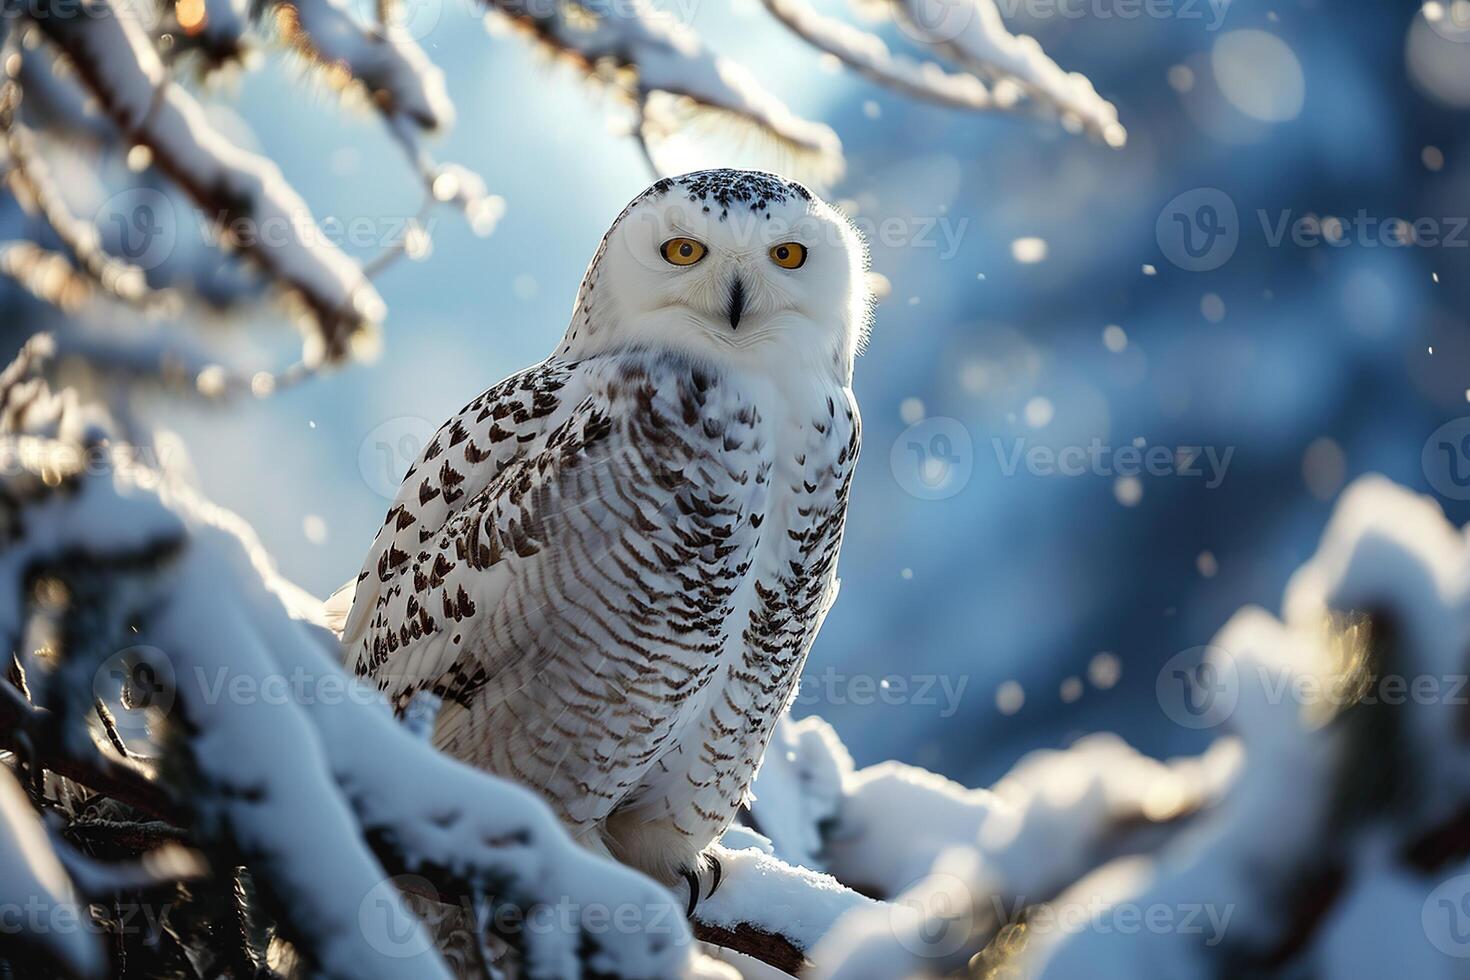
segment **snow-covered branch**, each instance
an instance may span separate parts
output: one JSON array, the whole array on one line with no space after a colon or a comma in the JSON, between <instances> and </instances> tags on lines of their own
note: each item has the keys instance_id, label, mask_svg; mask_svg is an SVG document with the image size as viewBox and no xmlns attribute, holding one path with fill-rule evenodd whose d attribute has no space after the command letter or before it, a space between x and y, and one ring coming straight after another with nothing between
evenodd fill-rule
<instances>
[{"instance_id":1,"label":"snow-covered branch","mask_svg":"<svg viewBox=\"0 0 1470 980\"><path fill-rule=\"evenodd\" d=\"M919 61L891 51L882 37L818 12L807 0L762 0L768 11L796 35L871 80L911 96L957 108L980 111L1019 111L1028 101L1059 116L1066 127L1087 132L1113 147L1122 146L1127 138L1114 106L1099 96L1087 77L1061 69L1032 37L1012 35L1006 28L993 0L887 0L882 5L914 41L957 66L956 72L930 60Z\"/></svg>"},{"instance_id":2,"label":"snow-covered branch","mask_svg":"<svg viewBox=\"0 0 1470 980\"><path fill-rule=\"evenodd\" d=\"M441 71L429 59L424 50L389 18L376 25L360 23L341 0L276 0L272 5L278 30L292 48L319 67L331 84L339 88L355 87L363 91L372 105L382 114L391 134L402 146L424 182L429 201L452 204L465 213L477 235L489 235L503 210L503 200L488 193L482 178L458 164L437 164L419 136L448 129L456 116ZM413 255L417 246L407 241L400 249Z\"/></svg>"},{"instance_id":3,"label":"snow-covered branch","mask_svg":"<svg viewBox=\"0 0 1470 980\"><path fill-rule=\"evenodd\" d=\"M3 139L8 167L7 180L16 198L39 213L76 262L76 266L94 285L121 302L146 310L167 313L176 307L176 297L169 293L151 290L142 269L114 258L102 248L96 228L72 214L34 145L34 134L16 118L22 90L12 79L0 86L0 135ZM68 293L61 291L56 305L66 304ZM47 299L47 290L32 290Z\"/></svg>"},{"instance_id":4,"label":"snow-covered branch","mask_svg":"<svg viewBox=\"0 0 1470 980\"><path fill-rule=\"evenodd\" d=\"M877 83L911 96L961 109L988 110L999 108L984 82L971 74L950 72L933 61L918 61L893 52L880 36L821 13L805 0L762 0L768 11L792 32L822 52L832 55L853 70Z\"/></svg>"},{"instance_id":5,"label":"snow-covered branch","mask_svg":"<svg viewBox=\"0 0 1470 980\"><path fill-rule=\"evenodd\" d=\"M107 0L84 0L80 7L41 2L32 16L45 35L67 54L84 85L129 141L148 147L155 165L176 182L217 226L223 244L244 250L299 302L309 325L306 362L338 362L352 353L369 349L384 311L382 301L357 265L322 236L302 237L296 230L302 222L314 223L306 204L284 180L274 163L233 146L209 124L195 99L171 80L142 27ZM260 228L281 229L282 234L262 235Z\"/></svg>"},{"instance_id":6,"label":"snow-covered branch","mask_svg":"<svg viewBox=\"0 0 1470 980\"><path fill-rule=\"evenodd\" d=\"M9 465L0 481L5 536L0 548L0 629L10 639L48 634L47 655L23 657L31 693L44 713L14 712L29 729L54 728L71 757L99 750L86 728L99 684L121 668L132 684L146 676L154 777L167 794L166 814L209 854L246 866L282 934L320 976L447 976L431 943L401 902L396 875L427 883L445 901L483 903L492 913L489 927L519 950L528 976L672 976L693 968L688 930L670 893L635 872L592 855L572 842L545 804L528 791L442 757L393 718L376 694L342 673L334 636L311 620L310 602L274 572L250 530L236 517L211 506L168 477L115 452L110 473L83 464L111 445L99 421L33 378L37 349L0 379L0 404L9 423L0 444ZM507 928L503 911L554 910L551 928L528 916ZM15 740L19 749L46 742L28 735Z\"/></svg>"},{"instance_id":7,"label":"snow-covered branch","mask_svg":"<svg viewBox=\"0 0 1470 980\"><path fill-rule=\"evenodd\" d=\"M553 53L578 67L587 77L626 97L639 111L638 135L656 152L659 143L676 134L697 129L711 117L725 125L746 125L767 138L780 158L773 167L806 176L815 183L829 185L842 175L841 143L830 127L798 117L742 67L709 51L693 31L640 0L616 4L585 4L577 0L558 5L520 0L485 0L486 6L529 34Z\"/></svg>"},{"instance_id":8,"label":"snow-covered branch","mask_svg":"<svg viewBox=\"0 0 1470 980\"><path fill-rule=\"evenodd\" d=\"M421 130L432 132L452 126L454 114L442 71L430 61L421 47L398 28L364 24L356 20L342 0L279 0L272 5L276 27L294 50L317 65L335 87L360 86L369 102L390 119L406 119Z\"/></svg>"},{"instance_id":9,"label":"snow-covered branch","mask_svg":"<svg viewBox=\"0 0 1470 980\"><path fill-rule=\"evenodd\" d=\"M1465 752L1465 642L1470 633L1470 546L1433 503L1372 476L1345 491L1316 556L1291 580L1281 620L1259 609L1242 610L1214 639L1201 664L1169 672L1164 681L1193 677L1191 722L1219 727L1221 735L1203 756L1163 764L1141 756L1110 736L1090 736L1063 750L1030 755L990 791L965 790L929 774L890 764L854 773L831 732L812 719L786 728L784 750L772 754L758 784L755 817L772 836L838 875L863 873L892 904L845 915L812 953L815 977L941 976L967 964L972 975L1104 980L1149 976L1248 975L1303 968L1331 976L1364 975L1365 963L1390 964L1418 977L1455 977L1455 936L1436 934L1437 889L1453 888L1470 867L1470 753Z\"/></svg>"}]
</instances>

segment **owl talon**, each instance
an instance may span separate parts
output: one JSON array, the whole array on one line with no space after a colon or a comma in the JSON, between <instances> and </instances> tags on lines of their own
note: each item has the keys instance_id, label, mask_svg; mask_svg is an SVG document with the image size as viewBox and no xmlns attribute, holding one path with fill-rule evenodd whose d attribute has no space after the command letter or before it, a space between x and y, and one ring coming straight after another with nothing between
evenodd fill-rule
<instances>
[{"instance_id":1,"label":"owl talon","mask_svg":"<svg viewBox=\"0 0 1470 980\"><path fill-rule=\"evenodd\" d=\"M708 859L712 866L712 882L705 899L712 898L722 882L722 864L717 856L710 855Z\"/></svg>"},{"instance_id":2,"label":"owl talon","mask_svg":"<svg viewBox=\"0 0 1470 980\"><path fill-rule=\"evenodd\" d=\"M693 870L687 869L681 872L689 890L689 897L686 916L692 920L699 902L700 888L698 878Z\"/></svg>"},{"instance_id":3,"label":"owl talon","mask_svg":"<svg viewBox=\"0 0 1470 980\"><path fill-rule=\"evenodd\" d=\"M692 919L701 900L701 884L699 875L695 870L687 869L680 872L689 890L689 898L687 908L687 916ZM713 896L721 884L723 876L722 864L717 856L709 855L707 859L711 867L711 885L704 898L708 899Z\"/></svg>"}]
</instances>

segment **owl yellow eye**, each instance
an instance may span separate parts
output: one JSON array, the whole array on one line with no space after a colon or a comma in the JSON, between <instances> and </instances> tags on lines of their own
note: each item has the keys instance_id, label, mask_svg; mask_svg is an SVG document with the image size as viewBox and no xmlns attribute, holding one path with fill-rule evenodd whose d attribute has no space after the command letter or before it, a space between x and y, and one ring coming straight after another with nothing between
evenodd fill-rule
<instances>
[{"instance_id":1,"label":"owl yellow eye","mask_svg":"<svg viewBox=\"0 0 1470 980\"><path fill-rule=\"evenodd\" d=\"M678 266L691 266L699 261L706 255L708 250L704 244L690 238L676 237L665 242L660 248L661 255L669 263Z\"/></svg>"},{"instance_id":2,"label":"owl yellow eye","mask_svg":"<svg viewBox=\"0 0 1470 980\"><path fill-rule=\"evenodd\" d=\"M805 246L795 242L789 242L776 245L769 250L770 257L779 267L787 269L797 269L803 265L807 256L807 250Z\"/></svg>"}]
</instances>

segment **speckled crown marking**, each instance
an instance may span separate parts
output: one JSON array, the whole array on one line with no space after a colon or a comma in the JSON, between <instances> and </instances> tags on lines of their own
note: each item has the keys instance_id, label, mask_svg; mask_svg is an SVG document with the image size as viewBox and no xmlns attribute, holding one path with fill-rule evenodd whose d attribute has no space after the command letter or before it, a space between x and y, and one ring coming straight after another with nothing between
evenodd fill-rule
<instances>
[{"instance_id":1,"label":"speckled crown marking","mask_svg":"<svg viewBox=\"0 0 1470 980\"><path fill-rule=\"evenodd\" d=\"M812 195L803 185L766 172L724 169L696 172L656 182L643 196L661 196L677 188L687 193L689 201L702 204L706 213L712 212L712 206L721 207L720 220L725 220L732 205L740 204L753 212L765 211L773 204L785 204L795 196L810 202Z\"/></svg>"}]
</instances>

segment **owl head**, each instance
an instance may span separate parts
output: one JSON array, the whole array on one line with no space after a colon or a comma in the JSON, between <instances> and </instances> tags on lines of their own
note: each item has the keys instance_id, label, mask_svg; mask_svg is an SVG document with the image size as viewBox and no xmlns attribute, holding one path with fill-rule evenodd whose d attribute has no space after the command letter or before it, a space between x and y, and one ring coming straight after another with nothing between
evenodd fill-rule
<instances>
[{"instance_id":1,"label":"owl head","mask_svg":"<svg viewBox=\"0 0 1470 980\"><path fill-rule=\"evenodd\" d=\"M846 384L869 325L871 301L866 281L867 249L862 237L846 217L798 183L768 173L739 170L711 170L660 180L629 204L608 231L585 276L560 354L579 357L624 347L671 349L691 356L763 370L780 368L831 371Z\"/></svg>"}]
</instances>

